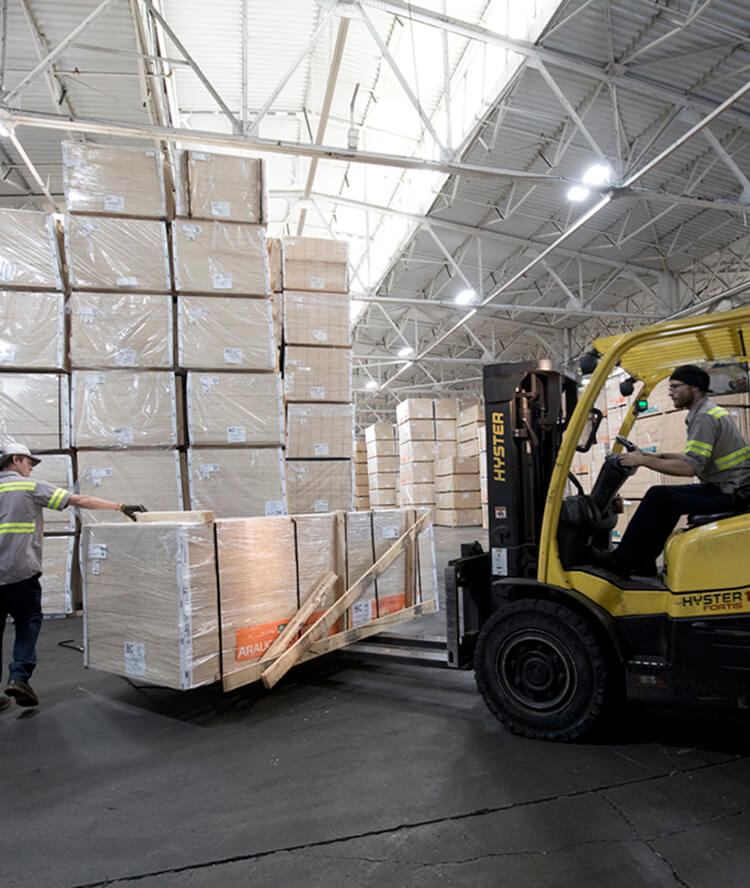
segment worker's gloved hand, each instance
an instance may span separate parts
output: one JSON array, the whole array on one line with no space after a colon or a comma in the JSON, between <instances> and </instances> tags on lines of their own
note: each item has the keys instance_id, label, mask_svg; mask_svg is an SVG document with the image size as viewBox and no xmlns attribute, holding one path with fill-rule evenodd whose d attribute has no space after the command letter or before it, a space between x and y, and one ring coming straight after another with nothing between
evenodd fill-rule
<instances>
[{"instance_id":1,"label":"worker's gloved hand","mask_svg":"<svg viewBox=\"0 0 750 888\"><path fill-rule=\"evenodd\" d=\"M141 512L147 512L148 510L144 505L140 504L130 505L122 504L120 507L120 511L133 521L136 521L135 514Z\"/></svg>"}]
</instances>

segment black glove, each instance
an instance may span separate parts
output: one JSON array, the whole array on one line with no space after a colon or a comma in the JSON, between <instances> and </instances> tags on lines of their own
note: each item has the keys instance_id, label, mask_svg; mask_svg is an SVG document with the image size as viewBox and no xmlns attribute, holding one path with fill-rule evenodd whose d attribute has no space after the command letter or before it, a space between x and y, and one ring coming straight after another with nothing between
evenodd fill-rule
<instances>
[{"instance_id":1,"label":"black glove","mask_svg":"<svg viewBox=\"0 0 750 888\"><path fill-rule=\"evenodd\" d=\"M149 510L142 504L130 505L122 504L120 507L120 511L133 521L136 521L135 513L146 512Z\"/></svg>"}]
</instances>

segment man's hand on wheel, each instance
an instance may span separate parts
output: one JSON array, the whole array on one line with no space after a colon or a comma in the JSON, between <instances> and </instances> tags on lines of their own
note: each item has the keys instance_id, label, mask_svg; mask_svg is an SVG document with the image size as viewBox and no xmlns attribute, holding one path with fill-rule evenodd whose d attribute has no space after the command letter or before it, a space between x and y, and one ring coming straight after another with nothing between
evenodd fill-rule
<instances>
[{"instance_id":1,"label":"man's hand on wheel","mask_svg":"<svg viewBox=\"0 0 750 888\"><path fill-rule=\"evenodd\" d=\"M120 507L120 511L133 521L136 521L135 513L141 513L149 511L144 505L140 504L130 505L122 504Z\"/></svg>"}]
</instances>

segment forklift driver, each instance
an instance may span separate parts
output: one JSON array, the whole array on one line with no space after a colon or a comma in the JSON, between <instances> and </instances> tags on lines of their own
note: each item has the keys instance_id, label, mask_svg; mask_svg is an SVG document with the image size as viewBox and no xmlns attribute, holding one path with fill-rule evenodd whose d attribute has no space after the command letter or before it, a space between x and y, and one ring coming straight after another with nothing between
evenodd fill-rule
<instances>
[{"instance_id":1,"label":"forklift driver","mask_svg":"<svg viewBox=\"0 0 750 888\"><path fill-rule=\"evenodd\" d=\"M651 576L656 575L656 560L681 515L742 511L750 506L750 449L726 410L709 400L709 375L696 365L683 365L675 369L669 380L669 395L676 409L686 409L687 440L684 453L647 453L637 450L620 455L619 462L627 468L644 466L670 476L699 477L701 484L663 485L650 487L628 526L617 549L613 551L594 550L595 563L623 577L632 575Z\"/></svg>"}]
</instances>

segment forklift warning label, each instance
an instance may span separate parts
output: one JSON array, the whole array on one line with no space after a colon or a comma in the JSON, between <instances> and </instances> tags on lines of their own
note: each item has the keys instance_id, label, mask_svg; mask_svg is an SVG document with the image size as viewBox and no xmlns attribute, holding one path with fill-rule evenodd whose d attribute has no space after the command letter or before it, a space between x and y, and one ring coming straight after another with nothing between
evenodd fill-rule
<instances>
[{"instance_id":1,"label":"forklift warning label","mask_svg":"<svg viewBox=\"0 0 750 888\"><path fill-rule=\"evenodd\" d=\"M750 602L750 590L743 591L731 591L708 593L696 593L683 596L676 601L676 606L688 609L698 609L704 612L714 612L742 610L746 602Z\"/></svg>"},{"instance_id":2,"label":"forklift warning label","mask_svg":"<svg viewBox=\"0 0 750 888\"><path fill-rule=\"evenodd\" d=\"M492 412L492 452L493 480L503 483L506 479L505 440L504 417L501 412Z\"/></svg>"}]
</instances>

